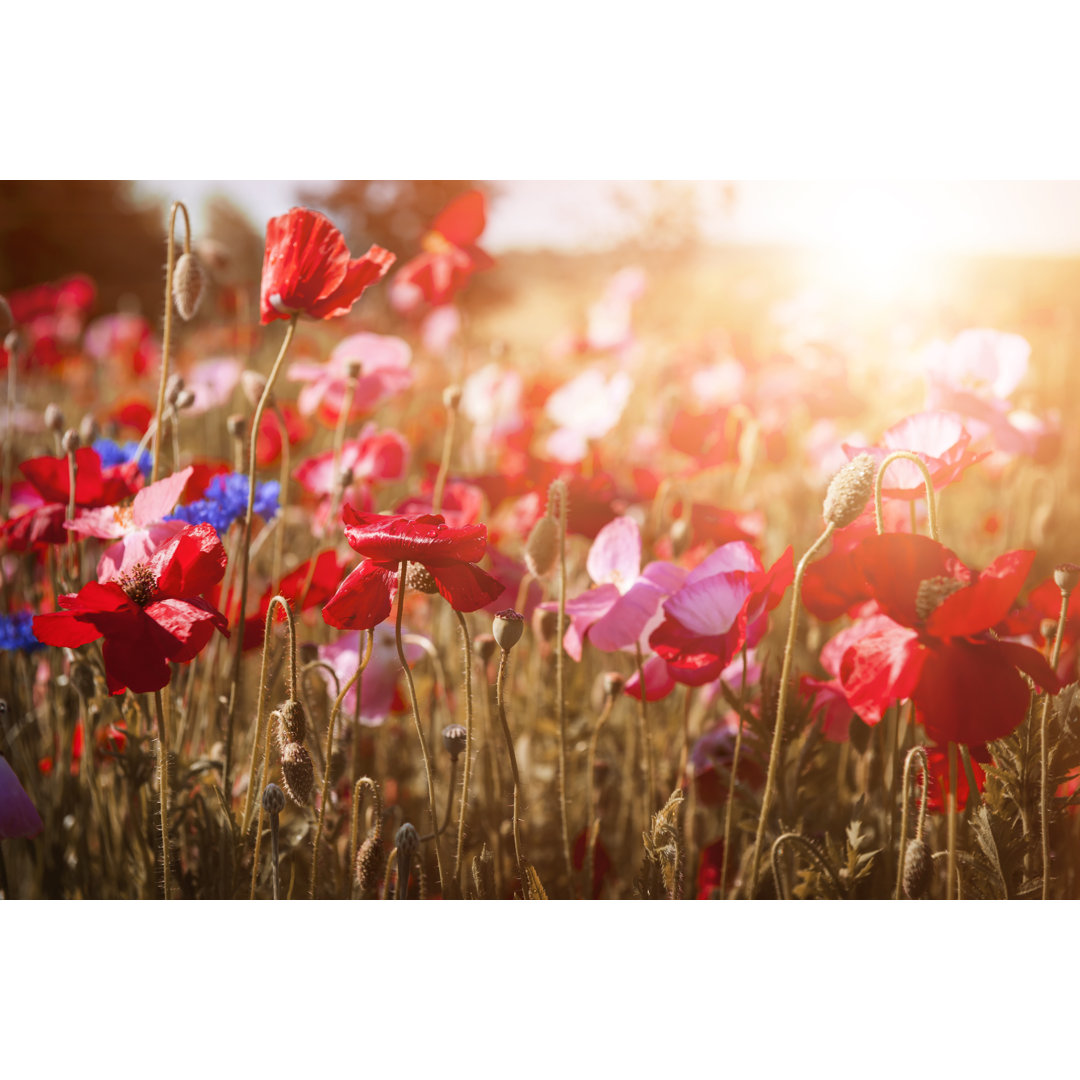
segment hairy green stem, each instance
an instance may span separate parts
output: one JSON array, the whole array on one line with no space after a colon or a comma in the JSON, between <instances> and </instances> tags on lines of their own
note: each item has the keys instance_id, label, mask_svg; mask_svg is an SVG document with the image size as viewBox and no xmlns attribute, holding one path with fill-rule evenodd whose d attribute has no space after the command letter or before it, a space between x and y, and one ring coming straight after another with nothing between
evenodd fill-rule
<instances>
[{"instance_id":1,"label":"hairy green stem","mask_svg":"<svg viewBox=\"0 0 1080 1080\"><path fill-rule=\"evenodd\" d=\"M882 497L883 476L888 466L894 461L902 459L912 461L919 469L923 477L926 493L929 531L932 539L940 542L938 527L934 489L932 479L925 463L913 451L899 450L890 454L883 460L876 473L874 492L876 525L879 536L884 532Z\"/></svg>"}]
</instances>

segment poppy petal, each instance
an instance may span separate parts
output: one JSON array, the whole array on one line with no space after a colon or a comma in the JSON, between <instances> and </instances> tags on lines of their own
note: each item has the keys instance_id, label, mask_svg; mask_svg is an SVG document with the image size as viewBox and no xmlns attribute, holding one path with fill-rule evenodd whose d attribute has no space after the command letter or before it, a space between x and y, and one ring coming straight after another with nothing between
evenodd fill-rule
<instances>
[{"instance_id":1,"label":"poppy petal","mask_svg":"<svg viewBox=\"0 0 1080 1080\"><path fill-rule=\"evenodd\" d=\"M920 647L918 633L900 625L894 624L890 627L863 636L844 653L840 665L839 679L852 708L868 724L877 724L890 704L912 696L930 651Z\"/></svg>"},{"instance_id":2,"label":"poppy petal","mask_svg":"<svg viewBox=\"0 0 1080 1080\"><path fill-rule=\"evenodd\" d=\"M328 625L343 629L372 629L389 616L392 606L392 592L397 587L397 571L370 561L365 561L348 575L328 602L322 608L323 619Z\"/></svg>"},{"instance_id":3,"label":"poppy petal","mask_svg":"<svg viewBox=\"0 0 1080 1080\"><path fill-rule=\"evenodd\" d=\"M505 586L490 574L470 562L444 565L427 565L441 595L459 612L470 612L478 610L498 598L505 590Z\"/></svg>"},{"instance_id":4,"label":"poppy petal","mask_svg":"<svg viewBox=\"0 0 1080 1080\"><path fill-rule=\"evenodd\" d=\"M222 580L227 562L226 552L214 527L207 522L188 527L152 557L150 565L155 574L160 594L164 597L191 598L202 594Z\"/></svg>"},{"instance_id":5,"label":"poppy petal","mask_svg":"<svg viewBox=\"0 0 1080 1080\"><path fill-rule=\"evenodd\" d=\"M963 637L976 635L995 625L1007 616L1022 587L1035 557L1035 551L1012 551L1001 556L970 585L945 598L926 620L926 632L938 637Z\"/></svg>"}]
</instances>

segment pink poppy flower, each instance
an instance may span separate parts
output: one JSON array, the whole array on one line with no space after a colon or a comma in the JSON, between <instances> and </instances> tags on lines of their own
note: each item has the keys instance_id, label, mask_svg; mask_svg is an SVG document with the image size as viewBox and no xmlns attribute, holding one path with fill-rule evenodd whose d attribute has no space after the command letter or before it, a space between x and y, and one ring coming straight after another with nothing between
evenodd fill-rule
<instances>
[{"instance_id":1,"label":"pink poppy flower","mask_svg":"<svg viewBox=\"0 0 1080 1080\"><path fill-rule=\"evenodd\" d=\"M597 586L567 601L566 610L569 622L564 638L565 651L575 660L580 662L585 638L603 652L632 650L637 643L647 652L649 634L664 619L660 607L663 601L682 585L687 571L670 563L653 562L641 570L641 530L632 518L622 517L614 520L599 531L588 555L587 570ZM544 610L557 610L558 604L551 602L541 605Z\"/></svg>"},{"instance_id":2,"label":"pink poppy flower","mask_svg":"<svg viewBox=\"0 0 1080 1080\"><path fill-rule=\"evenodd\" d=\"M43 829L43 822L36 808L23 788L16 775L4 757L0 755L0 839L11 839L37 836Z\"/></svg>"},{"instance_id":3,"label":"pink poppy flower","mask_svg":"<svg viewBox=\"0 0 1080 1080\"><path fill-rule=\"evenodd\" d=\"M139 376L156 367L160 359L160 350L149 323L141 316L128 313L114 313L96 319L87 327L83 342L83 346L89 356L100 364L111 363L123 372Z\"/></svg>"},{"instance_id":4,"label":"pink poppy flower","mask_svg":"<svg viewBox=\"0 0 1080 1080\"><path fill-rule=\"evenodd\" d=\"M990 329L970 329L962 332L950 342L935 341L923 351L921 358L932 396L937 394L962 396L967 395L981 401L1004 401L1010 397L1027 372L1032 347L1023 337Z\"/></svg>"},{"instance_id":5,"label":"pink poppy flower","mask_svg":"<svg viewBox=\"0 0 1080 1080\"><path fill-rule=\"evenodd\" d=\"M380 726L390 714L399 677L402 670L396 646L395 628L387 622L375 627L371 658L361 677L360 702L360 722L367 726ZM343 686L355 673L360 659L361 634L358 630L341 635L336 641L318 648L319 659L329 663ZM426 651L422 644L411 641L403 643L406 657L410 664L422 659ZM347 693L342 703L342 715L349 719L355 714L356 700L355 684ZM325 681L331 682L325 673L321 673ZM403 627L403 637L409 632ZM366 639L362 644L366 650Z\"/></svg>"},{"instance_id":6,"label":"pink poppy flower","mask_svg":"<svg viewBox=\"0 0 1080 1080\"><path fill-rule=\"evenodd\" d=\"M364 332L344 338L334 349L325 365L301 361L294 363L288 369L288 379L307 383L299 394L298 406L302 414L311 415L317 412L331 425L337 424L347 393L349 366L358 363L360 370L349 419L355 419L371 411L389 397L411 386L414 377L410 367L412 355L409 345L400 338Z\"/></svg>"},{"instance_id":7,"label":"pink poppy flower","mask_svg":"<svg viewBox=\"0 0 1080 1080\"><path fill-rule=\"evenodd\" d=\"M566 463L577 463L587 456L590 440L597 440L608 434L620 420L633 387L631 377L624 372L617 372L608 379L598 368L590 368L554 392L547 400L545 412L560 427L547 439L546 452L558 461Z\"/></svg>"},{"instance_id":8,"label":"pink poppy flower","mask_svg":"<svg viewBox=\"0 0 1080 1080\"><path fill-rule=\"evenodd\" d=\"M879 465L890 454L899 450L913 451L926 465L936 492L959 479L968 467L987 457L987 453L976 454L970 450L971 437L958 414L946 412L924 412L911 415L883 433L879 446L863 447L844 444L843 449L850 459L864 453L871 455ZM910 500L922 497L925 492L922 474L912 461L898 460L890 465L884 479L882 490L887 497Z\"/></svg>"},{"instance_id":9,"label":"pink poppy flower","mask_svg":"<svg viewBox=\"0 0 1080 1080\"><path fill-rule=\"evenodd\" d=\"M191 391L195 399L185 410L185 415L202 415L216 408L227 406L240 379L243 365L240 360L233 358L215 358L202 361L193 366L185 375L185 387Z\"/></svg>"},{"instance_id":10,"label":"pink poppy flower","mask_svg":"<svg viewBox=\"0 0 1080 1080\"><path fill-rule=\"evenodd\" d=\"M118 505L81 510L73 521L64 521L65 528L84 536L117 541L106 549L99 560L97 571L98 579L107 580L118 577L137 563L145 562L160 548L186 527L186 521L164 521L165 516L172 512L194 470L190 466L139 491L130 505Z\"/></svg>"}]
</instances>

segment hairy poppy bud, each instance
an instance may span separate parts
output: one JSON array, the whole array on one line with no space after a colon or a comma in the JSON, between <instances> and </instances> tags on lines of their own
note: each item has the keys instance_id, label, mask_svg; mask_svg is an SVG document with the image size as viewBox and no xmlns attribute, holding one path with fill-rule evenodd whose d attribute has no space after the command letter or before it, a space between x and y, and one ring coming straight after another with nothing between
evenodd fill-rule
<instances>
[{"instance_id":1,"label":"hairy poppy bud","mask_svg":"<svg viewBox=\"0 0 1080 1080\"><path fill-rule=\"evenodd\" d=\"M82 418L79 428L79 434L82 445L90 445L98 438L100 431L97 421L91 414L87 414Z\"/></svg>"},{"instance_id":2,"label":"hairy poppy bud","mask_svg":"<svg viewBox=\"0 0 1080 1080\"><path fill-rule=\"evenodd\" d=\"M860 454L840 469L829 484L824 502L823 515L825 522L839 529L850 525L859 517L873 493L876 470L876 462L870 454Z\"/></svg>"},{"instance_id":3,"label":"hairy poppy bud","mask_svg":"<svg viewBox=\"0 0 1080 1080\"><path fill-rule=\"evenodd\" d=\"M905 853L903 869L903 889L909 899L922 899L927 896L933 873L933 865L931 853L926 842L919 837L909 842Z\"/></svg>"},{"instance_id":4,"label":"hairy poppy bud","mask_svg":"<svg viewBox=\"0 0 1080 1080\"><path fill-rule=\"evenodd\" d=\"M603 674L603 688L606 697L614 697L622 693L625 686L625 679L619 672L610 671Z\"/></svg>"},{"instance_id":5,"label":"hairy poppy bud","mask_svg":"<svg viewBox=\"0 0 1080 1080\"><path fill-rule=\"evenodd\" d=\"M200 262L195 254L184 252L175 264L173 275L173 298L178 312L183 320L188 321L195 315L203 295L205 275Z\"/></svg>"},{"instance_id":6,"label":"hairy poppy bud","mask_svg":"<svg viewBox=\"0 0 1080 1080\"><path fill-rule=\"evenodd\" d=\"M306 805L311 795L314 782L313 765L309 754L301 743L289 743L282 752L281 760L283 783L286 794L299 806Z\"/></svg>"},{"instance_id":7,"label":"hairy poppy bud","mask_svg":"<svg viewBox=\"0 0 1080 1080\"><path fill-rule=\"evenodd\" d=\"M404 858L407 866L419 850L419 836L414 826L407 822L401 825L395 835L395 845L398 854L399 866Z\"/></svg>"},{"instance_id":8,"label":"hairy poppy bud","mask_svg":"<svg viewBox=\"0 0 1080 1080\"><path fill-rule=\"evenodd\" d=\"M520 640L524 630L524 617L514 609L505 609L496 613L493 622L493 635L501 650L508 653Z\"/></svg>"},{"instance_id":9,"label":"hairy poppy bud","mask_svg":"<svg viewBox=\"0 0 1080 1080\"><path fill-rule=\"evenodd\" d=\"M537 607L534 612L532 617L533 633L543 641L548 642L554 641L558 627L558 615L556 611L548 610Z\"/></svg>"},{"instance_id":10,"label":"hairy poppy bud","mask_svg":"<svg viewBox=\"0 0 1080 1080\"><path fill-rule=\"evenodd\" d=\"M1063 594L1070 595L1080 582L1080 567L1072 563L1065 563L1056 567L1054 571L1054 580Z\"/></svg>"},{"instance_id":11,"label":"hairy poppy bud","mask_svg":"<svg viewBox=\"0 0 1080 1080\"><path fill-rule=\"evenodd\" d=\"M64 433L61 442L62 447L65 454L73 454L80 448L81 444L79 433L73 428L69 428Z\"/></svg>"},{"instance_id":12,"label":"hairy poppy bud","mask_svg":"<svg viewBox=\"0 0 1080 1080\"><path fill-rule=\"evenodd\" d=\"M546 575L554 566L558 553L558 528L555 518L546 514L536 522L526 542L524 555L527 568L534 578L540 578Z\"/></svg>"},{"instance_id":13,"label":"hairy poppy bud","mask_svg":"<svg viewBox=\"0 0 1080 1080\"><path fill-rule=\"evenodd\" d=\"M444 728L442 734L444 746L454 762L465 751L467 739L467 729L461 724L451 724Z\"/></svg>"},{"instance_id":14,"label":"hairy poppy bud","mask_svg":"<svg viewBox=\"0 0 1080 1080\"><path fill-rule=\"evenodd\" d=\"M356 879L361 891L361 895L366 897L374 894L382 875L385 864L385 854L380 840L377 836L373 835L365 839L358 849L356 857L355 870Z\"/></svg>"},{"instance_id":15,"label":"hairy poppy bud","mask_svg":"<svg viewBox=\"0 0 1080 1080\"><path fill-rule=\"evenodd\" d=\"M193 391L189 388L184 387L176 396L174 404L174 408L179 411L188 408L194 404L196 399Z\"/></svg>"},{"instance_id":16,"label":"hairy poppy bud","mask_svg":"<svg viewBox=\"0 0 1080 1080\"><path fill-rule=\"evenodd\" d=\"M279 815L283 810L286 803L286 799L285 794L277 784L271 782L266 785L262 798L262 805L265 812L271 815Z\"/></svg>"},{"instance_id":17,"label":"hairy poppy bud","mask_svg":"<svg viewBox=\"0 0 1080 1080\"><path fill-rule=\"evenodd\" d=\"M306 737L306 718L304 709L300 702L290 699L280 706L272 715L271 720L277 719L279 743L283 747L290 743L303 743Z\"/></svg>"},{"instance_id":18,"label":"hairy poppy bud","mask_svg":"<svg viewBox=\"0 0 1080 1080\"><path fill-rule=\"evenodd\" d=\"M49 403L44 410L44 422L47 429L59 434L64 430L64 416L59 406L54 403Z\"/></svg>"},{"instance_id":19,"label":"hairy poppy bud","mask_svg":"<svg viewBox=\"0 0 1080 1080\"><path fill-rule=\"evenodd\" d=\"M315 642L303 642L298 647L298 657L302 665L306 665L319 659L318 651L319 647Z\"/></svg>"}]
</instances>

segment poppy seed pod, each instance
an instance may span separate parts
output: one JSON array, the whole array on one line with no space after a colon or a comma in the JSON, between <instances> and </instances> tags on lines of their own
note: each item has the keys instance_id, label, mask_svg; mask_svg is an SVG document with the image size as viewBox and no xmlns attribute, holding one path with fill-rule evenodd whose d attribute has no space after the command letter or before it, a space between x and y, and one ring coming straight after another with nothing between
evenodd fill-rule
<instances>
[{"instance_id":1,"label":"poppy seed pod","mask_svg":"<svg viewBox=\"0 0 1080 1080\"><path fill-rule=\"evenodd\" d=\"M178 312L184 321L189 321L195 314L199 306L204 290L205 273L197 257L192 253L184 252L176 262L173 273L173 298Z\"/></svg>"},{"instance_id":2,"label":"poppy seed pod","mask_svg":"<svg viewBox=\"0 0 1080 1080\"><path fill-rule=\"evenodd\" d=\"M467 740L467 729L461 724L451 724L444 727L442 734L444 746L454 762L465 751Z\"/></svg>"},{"instance_id":3,"label":"poppy seed pod","mask_svg":"<svg viewBox=\"0 0 1080 1080\"><path fill-rule=\"evenodd\" d=\"M836 473L828 487L824 501L823 514L824 521L839 529L850 525L859 517L873 493L876 470L876 462L870 454L859 454Z\"/></svg>"},{"instance_id":4,"label":"poppy seed pod","mask_svg":"<svg viewBox=\"0 0 1080 1080\"><path fill-rule=\"evenodd\" d=\"M1054 571L1054 581L1065 595L1070 595L1080 582L1080 567L1072 563L1065 563L1056 567Z\"/></svg>"},{"instance_id":5,"label":"poppy seed pod","mask_svg":"<svg viewBox=\"0 0 1080 1080\"><path fill-rule=\"evenodd\" d=\"M283 811L286 801L285 794L277 784L271 782L266 785L262 798L262 806L265 812L271 815L278 815Z\"/></svg>"},{"instance_id":6,"label":"poppy seed pod","mask_svg":"<svg viewBox=\"0 0 1080 1080\"><path fill-rule=\"evenodd\" d=\"M924 899L928 894L933 871L932 855L926 842L920 838L915 838L908 845L905 853L902 878L905 895L910 899Z\"/></svg>"},{"instance_id":7,"label":"poppy seed pod","mask_svg":"<svg viewBox=\"0 0 1080 1080\"><path fill-rule=\"evenodd\" d=\"M79 433L73 428L69 428L64 433L61 442L62 448L65 454L73 454L80 448L81 444Z\"/></svg>"},{"instance_id":8,"label":"poppy seed pod","mask_svg":"<svg viewBox=\"0 0 1080 1080\"><path fill-rule=\"evenodd\" d=\"M304 709L300 702L290 699L283 704L272 715L271 720L277 719L279 743L283 747L290 743L303 743L306 737L306 718Z\"/></svg>"},{"instance_id":9,"label":"poppy seed pod","mask_svg":"<svg viewBox=\"0 0 1080 1080\"><path fill-rule=\"evenodd\" d=\"M527 568L534 578L540 578L546 575L554 566L558 553L558 528L555 518L546 514L536 522L526 542L524 555Z\"/></svg>"},{"instance_id":10,"label":"poppy seed pod","mask_svg":"<svg viewBox=\"0 0 1080 1080\"><path fill-rule=\"evenodd\" d=\"M44 414L44 422L47 429L56 433L61 433L64 428L64 416L59 406L54 403L50 403L45 407Z\"/></svg>"},{"instance_id":11,"label":"poppy seed pod","mask_svg":"<svg viewBox=\"0 0 1080 1080\"><path fill-rule=\"evenodd\" d=\"M281 754L281 763L284 789L287 795L299 806L306 805L311 795L314 782L313 766L310 756L302 744L298 743L287 744Z\"/></svg>"},{"instance_id":12,"label":"poppy seed pod","mask_svg":"<svg viewBox=\"0 0 1080 1080\"><path fill-rule=\"evenodd\" d=\"M524 629L524 616L513 609L505 609L496 613L494 617L492 630L494 638L502 651L509 652L521 639Z\"/></svg>"}]
</instances>

